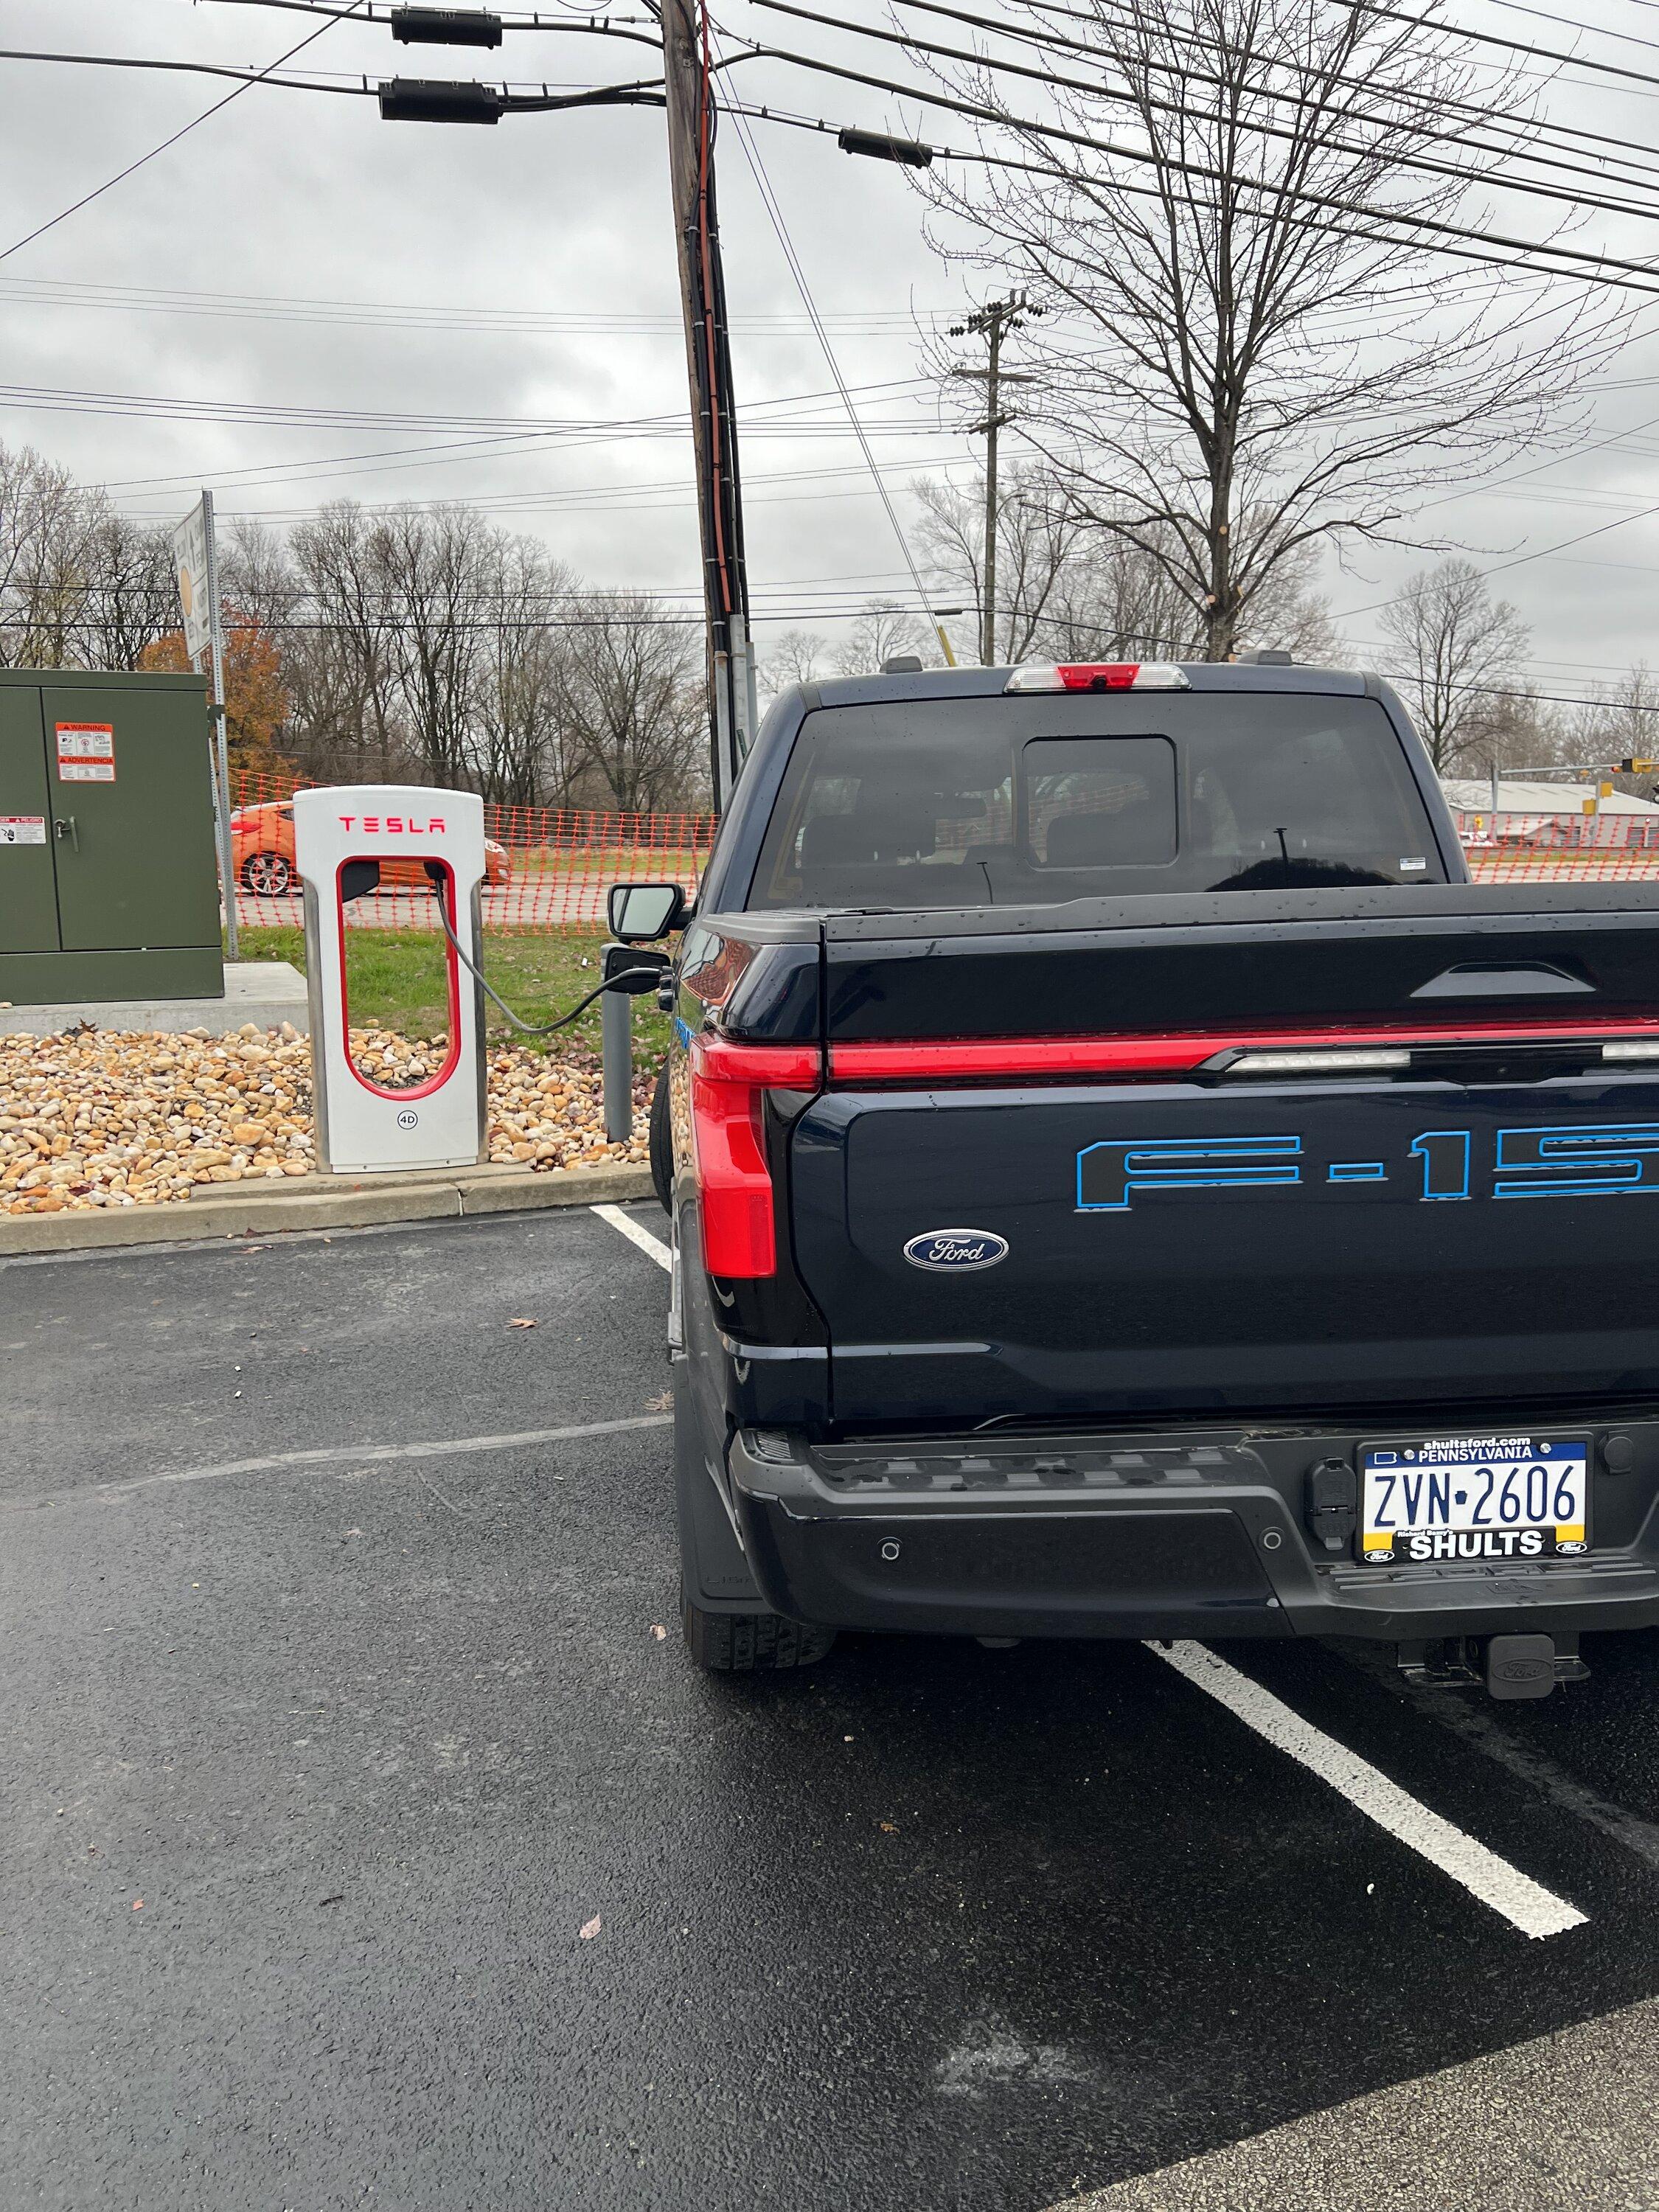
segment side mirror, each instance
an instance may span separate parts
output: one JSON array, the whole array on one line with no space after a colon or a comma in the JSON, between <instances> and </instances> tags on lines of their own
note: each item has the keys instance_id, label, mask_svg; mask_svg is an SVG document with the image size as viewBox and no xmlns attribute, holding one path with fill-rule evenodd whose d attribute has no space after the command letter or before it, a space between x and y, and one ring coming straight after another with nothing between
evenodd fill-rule
<instances>
[{"instance_id":1,"label":"side mirror","mask_svg":"<svg viewBox=\"0 0 1659 2212\"><path fill-rule=\"evenodd\" d=\"M689 909L684 889L678 884L615 884L609 890L606 907L611 936L625 943L645 943L665 937L683 925Z\"/></svg>"}]
</instances>

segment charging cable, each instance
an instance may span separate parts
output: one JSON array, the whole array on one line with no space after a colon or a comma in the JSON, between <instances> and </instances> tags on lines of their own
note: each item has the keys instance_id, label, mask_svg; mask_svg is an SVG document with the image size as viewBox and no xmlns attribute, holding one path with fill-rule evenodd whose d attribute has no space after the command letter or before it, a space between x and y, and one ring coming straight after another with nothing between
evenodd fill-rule
<instances>
[{"instance_id":1,"label":"charging cable","mask_svg":"<svg viewBox=\"0 0 1659 2212\"><path fill-rule=\"evenodd\" d=\"M440 921L449 944L464 966L473 975L488 997L520 1033L534 1036L550 1035L569 1025L599 997L608 990L622 988L638 977L652 982L659 981L661 971L654 968L633 969L604 980L567 1013L547 1024L537 1025L525 1022L498 994L459 941L449 920L446 895L441 886L436 896Z\"/></svg>"}]
</instances>

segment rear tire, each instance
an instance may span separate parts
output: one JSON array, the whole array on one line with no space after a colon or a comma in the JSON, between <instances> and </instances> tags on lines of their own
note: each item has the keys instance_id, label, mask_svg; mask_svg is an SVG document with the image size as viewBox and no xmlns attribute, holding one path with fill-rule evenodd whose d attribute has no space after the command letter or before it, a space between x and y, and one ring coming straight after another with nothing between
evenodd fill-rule
<instances>
[{"instance_id":1,"label":"rear tire","mask_svg":"<svg viewBox=\"0 0 1659 2212\"><path fill-rule=\"evenodd\" d=\"M665 1060L658 1076L650 1111L648 1146L650 1169L655 1194L665 1212L672 1213L673 1157L667 1065Z\"/></svg>"},{"instance_id":2,"label":"rear tire","mask_svg":"<svg viewBox=\"0 0 1659 2212\"><path fill-rule=\"evenodd\" d=\"M835 1644L836 1631L798 1623L775 1613L714 1613L687 1600L683 1607L684 1638L690 1657L707 1673L728 1674L791 1669L817 1662L827 1655Z\"/></svg>"}]
</instances>

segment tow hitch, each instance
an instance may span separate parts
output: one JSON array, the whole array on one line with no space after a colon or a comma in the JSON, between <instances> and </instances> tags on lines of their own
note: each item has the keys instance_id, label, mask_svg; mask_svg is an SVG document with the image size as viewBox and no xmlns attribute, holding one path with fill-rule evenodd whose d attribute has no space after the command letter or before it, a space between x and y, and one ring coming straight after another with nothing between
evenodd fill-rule
<instances>
[{"instance_id":1,"label":"tow hitch","mask_svg":"<svg viewBox=\"0 0 1659 2212\"><path fill-rule=\"evenodd\" d=\"M1432 1688L1485 1687L1492 1698L1502 1700L1523 1700L1547 1698L1557 1684L1588 1680L1589 1670L1579 1656L1577 1633L1559 1635L1534 1634L1496 1635L1486 1638L1462 1638L1405 1642L1397 1646L1397 1664L1405 1679L1415 1686Z\"/></svg>"}]
</instances>

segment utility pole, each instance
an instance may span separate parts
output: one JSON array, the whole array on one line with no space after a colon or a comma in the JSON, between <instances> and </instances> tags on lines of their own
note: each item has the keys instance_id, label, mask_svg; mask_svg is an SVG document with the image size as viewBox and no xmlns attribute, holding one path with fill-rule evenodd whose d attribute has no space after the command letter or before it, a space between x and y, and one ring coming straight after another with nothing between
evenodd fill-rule
<instances>
[{"instance_id":1,"label":"utility pole","mask_svg":"<svg viewBox=\"0 0 1659 2212\"><path fill-rule=\"evenodd\" d=\"M714 110L705 0L663 0L661 14L670 175L687 348L708 641L712 785L715 810L723 811L757 722L757 682L750 641L733 398L715 198L713 143Z\"/></svg>"},{"instance_id":2,"label":"utility pole","mask_svg":"<svg viewBox=\"0 0 1659 2212\"><path fill-rule=\"evenodd\" d=\"M1013 413L1001 409L1001 385L1032 381L1029 375L1001 368L1001 354L1004 339L1022 326L1024 319L1042 313L1041 307L1032 307L1024 291L1001 301L993 300L949 331L951 336L980 335L987 339L988 357L986 368L952 367L951 375L985 382L987 404L984 419L969 426L969 434L984 434L987 438L986 494L980 656L983 665L995 665L996 560L999 513L998 479L999 430L1015 419Z\"/></svg>"}]
</instances>

